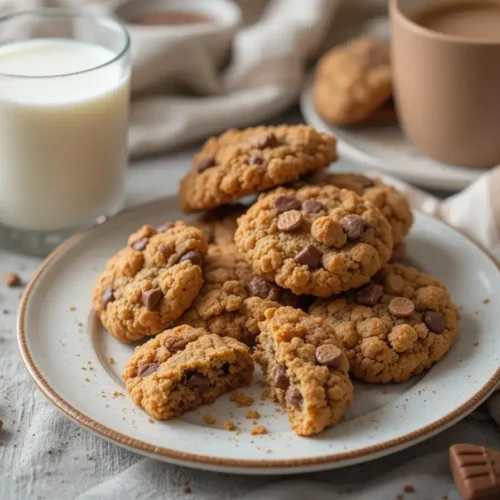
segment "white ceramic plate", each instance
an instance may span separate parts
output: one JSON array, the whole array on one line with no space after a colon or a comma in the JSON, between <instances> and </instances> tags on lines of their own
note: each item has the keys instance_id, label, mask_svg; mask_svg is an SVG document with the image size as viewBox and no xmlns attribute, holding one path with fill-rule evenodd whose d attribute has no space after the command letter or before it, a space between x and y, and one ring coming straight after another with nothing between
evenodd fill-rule
<instances>
[{"instance_id":1,"label":"white ceramic plate","mask_svg":"<svg viewBox=\"0 0 500 500\"><path fill-rule=\"evenodd\" d=\"M461 190L478 178L484 173L484 169L458 167L441 163L431 159L418 152L405 138L399 126L342 127L326 123L316 112L314 107L312 77L310 77L305 86L300 99L301 112L306 122L318 129L328 132L337 137L339 154L360 165L371 168L400 178L416 185L432 189L454 191Z\"/></svg>"},{"instance_id":2,"label":"white ceramic plate","mask_svg":"<svg viewBox=\"0 0 500 500\"><path fill-rule=\"evenodd\" d=\"M275 412L274 403L259 400L263 389L256 384L243 391L256 397L253 408L263 416L258 423L267 427L268 435L252 436L249 432L254 424L243 417L250 408L237 408L226 396L209 406L170 422L154 422L126 396L121 374L124 364L133 352L133 346L121 344L104 331L91 312L91 292L95 279L109 257L123 245L128 235L144 222L158 225L165 221L181 218L175 197L170 197L133 209L70 239L47 259L27 289L21 304L18 329L20 349L27 368L35 382L48 399L73 420L103 437L130 450L173 463L211 470L255 474L295 473L340 467L376 458L402 449L438 433L468 414L492 392L500 378L498 319L497 305L500 300L500 272L491 259L466 238L441 222L417 213L415 225L408 239L408 259L422 269L441 278L450 289L463 314L458 341L447 356L426 374L406 384L379 386L356 384L354 404L339 424L315 438L298 438L291 432L285 415ZM239 434L223 430L223 422L233 420L240 430ZM205 424L202 417L209 412L218 419L212 427Z\"/></svg>"}]
</instances>

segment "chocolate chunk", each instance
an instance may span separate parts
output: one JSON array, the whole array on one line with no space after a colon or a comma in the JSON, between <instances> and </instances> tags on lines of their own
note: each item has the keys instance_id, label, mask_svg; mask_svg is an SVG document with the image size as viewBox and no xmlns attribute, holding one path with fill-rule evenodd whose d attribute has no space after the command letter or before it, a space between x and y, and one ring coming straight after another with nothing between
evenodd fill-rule
<instances>
[{"instance_id":1,"label":"chocolate chunk","mask_svg":"<svg viewBox=\"0 0 500 500\"><path fill-rule=\"evenodd\" d=\"M210 382L208 377L198 372L194 372L188 379L187 384L190 387L200 389L205 389L209 387L210 386Z\"/></svg>"},{"instance_id":2,"label":"chocolate chunk","mask_svg":"<svg viewBox=\"0 0 500 500\"><path fill-rule=\"evenodd\" d=\"M311 268L316 268L320 265L321 261L321 255L319 251L312 245L308 245L295 256L295 260L298 264L302 265L306 265Z\"/></svg>"},{"instance_id":3,"label":"chocolate chunk","mask_svg":"<svg viewBox=\"0 0 500 500\"><path fill-rule=\"evenodd\" d=\"M441 312L433 311L427 311L424 316L424 321L429 330L437 334L442 333L445 328L445 320L444 316Z\"/></svg>"},{"instance_id":4,"label":"chocolate chunk","mask_svg":"<svg viewBox=\"0 0 500 500\"><path fill-rule=\"evenodd\" d=\"M455 484L463 499L466 500L492 500L500 498L500 452L492 449L481 446L469 444L457 444L450 447L449 454L449 462Z\"/></svg>"},{"instance_id":5,"label":"chocolate chunk","mask_svg":"<svg viewBox=\"0 0 500 500\"><path fill-rule=\"evenodd\" d=\"M101 304L104 309L106 309L109 303L114 301L115 299L114 292L112 288L107 288L103 293L101 299Z\"/></svg>"},{"instance_id":6,"label":"chocolate chunk","mask_svg":"<svg viewBox=\"0 0 500 500\"><path fill-rule=\"evenodd\" d=\"M144 237L136 241L131 245L134 250L139 251L143 251L146 247L149 241L147 237Z\"/></svg>"},{"instance_id":7,"label":"chocolate chunk","mask_svg":"<svg viewBox=\"0 0 500 500\"><path fill-rule=\"evenodd\" d=\"M382 297L384 293L384 289L381 285L373 284L369 284L363 288L358 292L356 296L356 300L359 304L369 306L373 306L377 304Z\"/></svg>"},{"instance_id":8,"label":"chocolate chunk","mask_svg":"<svg viewBox=\"0 0 500 500\"><path fill-rule=\"evenodd\" d=\"M156 231L159 233L163 233L174 227L176 225L172 222L167 222L157 228Z\"/></svg>"},{"instance_id":9,"label":"chocolate chunk","mask_svg":"<svg viewBox=\"0 0 500 500\"><path fill-rule=\"evenodd\" d=\"M148 364L140 365L137 374L137 376L142 377L146 377L154 373L159 370L160 364L158 363L146 363Z\"/></svg>"},{"instance_id":10,"label":"chocolate chunk","mask_svg":"<svg viewBox=\"0 0 500 500\"><path fill-rule=\"evenodd\" d=\"M248 284L248 289L250 296L254 297L258 297L267 300L272 300L276 301L280 298L281 290L275 285L271 283L260 277L255 276Z\"/></svg>"},{"instance_id":11,"label":"chocolate chunk","mask_svg":"<svg viewBox=\"0 0 500 500\"><path fill-rule=\"evenodd\" d=\"M360 216L353 214L343 217L340 221L346 234L349 240L354 241L360 239L363 235L365 231L366 227L365 222Z\"/></svg>"},{"instance_id":12,"label":"chocolate chunk","mask_svg":"<svg viewBox=\"0 0 500 500\"><path fill-rule=\"evenodd\" d=\"M364 189L365 189L374 185L374 181L370 178L363 175L361 175L356 177L356 182Z\"/></svg>"},{"instance_id":13,"label":"chocolate chunk","mask_svg":"<svg viewBox=\"0 0 500 500\"><path fill-rule=\"evenodd\" d=\"M165 343L165 347L167 348L169 352L174 353L178 352L182 350L188 345L189 341L186 339L173 339L175 340L170 339L170 341Z\"/></svg>"},{"instance_id":14,"label":"chocolate chunk","mask_svg":"<svg viewBox=\"0 0 500 500\"><path fill-rule=\"evenodd\" d=\"M5 284L9 287L17 287L21 285L21 281L20 277L16 274L12 272L7 272L4 276L4 280Z\"/></svg>"},{"instance_id":15,"label":"chocolate chunk","mask_svg":"<svg viewBox=\"0 0 500 500\"><path fill-rule=\"evenodd\" d=\"M309 200L305 200L302 204L302 210L308 213L316 213L324 209L324 205L320 202L314 199L307 199Z\"/></svg>"},{"instance_id":16,"label":"chocolate chunk","mask_svg":"<svg viewBox=\"0 0 500 500\"><path fill-rule=\"evenodd\" d=\"M259 149L272 148L278 146L279 142L276 136L271 132L266 132L249 138L249 142L252 147Z\"/></svg>"},{"instance_id":17,"label":"chocolate chunk","mask_svg":"<svg viewBox=\"0 0 500 500\"><path fill-rule=\"evenodd\" d=\"M198 162L197 171L200 173L216 165L215 158L211 157L207 157L203 158Z\"/></svg>"},{"instance_id":18,"label":"chocolate chunk","mask_svg":"<svg viewBox=\"0 0 500 500\"><path fill-rule=\"evenodd\" d=\"M298 388L291 386L287 389L286 393L285 398L288 403L295 406L298 406L301 402L303 398Z\"/></svg>"},{"instance_id":19,"label":"chocolate chunk","mask_svg":"<svg viewBox=\"0 0 500 500\"><path fill-rule=\"evenodd\" d=\"M415 309L414 303L410 300L406 298L402 297L396 297L391 300L389 304L388 309L391 315L395 316L397 318L406 318L410 317L413 313Z\"/></svg>"},{"instance_id":20,"label":"chocolate chunk","mask_svg":"<svg viewBox=\"0 0 500 500\"><path fill-rule=\"evenodd\" d=\"M277 210L278 213L282 213L291 210L299 210L301 206L300 202L293 196L289 195L283 195L276 198L273 203L273 208Z\"/></svg>"},{"instance_id":21,"label":"chocolate chunk","mask_svg":"<svg viewBox=\"0 0 500 500\"><path fill-rule=\"evenodd\" d=\"M248 165L260 165L264 163L264 161L262 158L251 156L248 160Z\"/></svg>"},{"instance_id":22,"label":"chocolate chunk","mask_svg":"<svg viewBox=\"0 0 500 500\"><path fill-rule=\"evenodd\" d=\"M278 221L277 225L279 230L285 232L293 232L300 229L303 223L303 218L301 212L297 210L290 210L279 214Z\"/></svg>"},{"instance_id":23,"label":"chocolate chunk","mask_svg":"<svg viewBox=\"0 0 500 500\"><path fill-rule=\"evenodd\" d=\"M155 288L150 290L142 292L142 304L150 311L154 311L160 301L163 297L163 293L161 288Z\"/></svg>"},{"instance_id":24,"label":"chocolate chunk","mask_svg":"<svg viewBox=\"0 0 500 500\"><path fill-rule=\"evenodd\" d=\"M334 368L338 367L341 363L344 356L345 356L342 350L338 347L332 344L324 344L316 347L315 355L316 359L319 364Z\"/></svg>"},{"instance_id":25,"label":"chocolate chunk","mask_svg":"<svg viewBox=\"0 0 500 500\"><path fill-rule=\"evenodd\" d=\"M202 267L204 261L204 257L203 254L196 250L190 250L181 257L179 262L189 261L194 265L198 265L196 266Z\"/></svg>"},{"instance_id":26,"label":"chocolate chunk","mask_svg":"<svg viewBox=\"0 0 500 500\"><path fill-rule=\"evenodd\" d=\"M158 247L158 251L166 258L167 258L174 253L175 249L173 246L173 245L166 244L162 244Z\"/></svg>"},{"instance_id":27,"label":"chocolate chunk","mask_svg":"<svg viewBox=\"0 0 500 500\"><path fill-rule=\"evenodd\" d=\"M209 226L208 226L204 228L203 229L204 236L208 244L215 242L214 241L215 239L215 232L213 227Z\"/></svg>"},{"instance_id":28,"label":"chocolate chunk","mask_svg":"<svg viewBox=\"0 0 500 500\"><path fill-rule=\"evenodd\" d=\"M276 388L282 389L284 390L288 388L289 386L289 378L287 374L286 368L283 366L278 366L275 371L274 376L274 380Z\"/></svg>"}]
</instances>

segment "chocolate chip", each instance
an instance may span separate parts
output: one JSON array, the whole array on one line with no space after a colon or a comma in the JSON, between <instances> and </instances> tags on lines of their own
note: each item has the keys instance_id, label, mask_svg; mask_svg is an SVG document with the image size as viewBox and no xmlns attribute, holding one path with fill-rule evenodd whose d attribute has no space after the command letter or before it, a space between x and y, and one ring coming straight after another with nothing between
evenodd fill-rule
<instances>
[{"instance_id":1,"label":"chocolate chip","mask_svg":"<svg viewBox=\"0 0 500 500\"><path fill-rule=\"evenodd\" d=\"M280 298L281 290L275 285L271 283L260 277L255 276L248 284L248 288L250 296L254 297L258 297L267 300L272 300L276 301Z\"/></svg>"},{"instance_id":2,"label":"chocolate chip","mask_svg":"<svg viewBox=\"0 0 500 500\"><path fill-rule=\"evenodd\" d=\"M287 374L286 369L284 366L278 366L275 371L274 374L274 380L276 388L282 389L284 390L288 388L289 386L289 378Z\"/></svg>"},{"instance_id":3,"label":"chocolate chip","mask_svg":"<svg viewBox=\"0 0 500 500\"><path fill-rule=\"evenodd\" d=\"M289 195L283 195L276 198L273 203L273 208L277 210L278 213L282 213L291 210L299 210L301 206L300 202L293 196Z\"/></svg>"},{"instance_id":4,"label":"chocolate chip","mask_svg":"<svg viewBox=\"0 0 500 500\"><path fill-rule=\"evenodd\" d=\"M357 293L356 297L356 301L360 304L368 306L373 306L377 304L382 297L384 293L384 289L381 285L373 284L369 284L363 288Z\"/></svg>"},{"instance_id":5,"label":"chocolate chip","mask_svg":"<svg viewBox=\"0 0 500 500\"><path fill-rule=\"evenodd\" d=\"M196 266L202 267L204 261L204 257L203 254L196 250L191 250L186 253L180 258L179 262L189 261L194 265L198 265Z\"/></svg>"},{"instance_id":6,"label":"chocolate chip","mask_svg":"<svg viewBox=\"0 0 500 500\"><path fill-rule=\"evenodd\" d=\"M410 317L413 313L415 309L414 303L410 300L406 298L402 297L396 297L391 300L388 307L390 314L398 318L406 318Z\"/></svg>"},{"instance_id":7,"label":"chocolate chip","mask_svg":"<svg viewBox=\"0 0 500 500\"><path fill-rule=\"evenodd\" d=\"M168 258L175 250L172 245L166 244L162 244L158 247L158 251L166 258Z\"/></svg>"},{"instance_id":8,"label":"chocolate chip","mask_svg":"<svg viewBox=\"0 0 500 500\"><path fill-rule=\"evenodd\" d=\"M297 210L290 210L279 214L277 226L280 231L287 232L292 232L298 230L302 226L303 222L303 218L301 212Z\"/></svg>"},{"instance_id":9,"label":"chocolate chip","mask_svg":"<svg viewBox=\"0 0 500 500\"><path fill-rule=\"evenodd\" d=\"M104 309L106 309L109 303L114 301L115 299L114 292L112 288L107 288L103 293L101 299L101 304Z\"/></svg>"},{"instance_id":10,"label":"chocolate chip","mask_svg":"<svg viewBox=\"0 0 500 500\"><path fill-rule=\"evenodd\" d=\"M306 265L311 268L315 268L319 266L321 262L321 255L319 251L312 245L308 245L295 256L295 260L298 264L302 265Z\"/></svg>"},{"instance_id":11,"label":"chocolate chip","mask_svg":"<svg viewBox=\"0 0 500 500\"><path fill-rule=\"evenodd\" d=\"M157 228L156 231L159 233L163 233L167 231L175 226L175 224L171 222L167 222Z\"/></svg>"},{"instance_id":12,"label":"chocolate chip","mask_svg":"<svg viewBox=\"0 0 500 500\"><path fill-rule=\"evenodd\" d=\"M170 340L170 342L166 342L165 345L169 352L174 353L178 352L182 350L186 347L189 342L187 339L173 339L175 340Z\"/></svg>"},{"instance_id":13,"label":"chocolate chip","mask_svg":"<svg viewBox=\"0 0 500 500\"><path fill-rule=\"evenodd\" d=\"M374 181L370 178L363 175L360 175L356 177L356 181L363 189L370 187L374 185Z\"/></svg>"},{"instance_id":14,"label":"chocolate chip","mask_svg":"<svg viewBox=\"0 0 500 500\"><path fill-rule=\"evenodd\" d=\"M131 245L134 250L139 251L143 251L146 247L149 241L147 237L143 237L135 242Z\"/></svg>"},{"instance_id":15,"label":"chocolate chip","mask_svg":"<svg viewBox=\"0 0 500 500\"><path fill-rule=\"evenodd\" d=\"M272 148L278 146L279 142L276 136L271 132L266 132L249 138L249 142L252 147L259 149Z\"/></svg>"},{"instance_id":16,"label":"chocolate chip","mask_svg":"<svg viewBox=\"0 0 500 500\"><path fill-rule=\"evenodd\" d=\"M339 366L341 364L344 354L340 348L332 344L324 344L317 347L315 353L316 359L319 364L334 368Z\"/></svg>"},{"instance_id":17,"label":"chocolate chip","mask_svg":"<svg viewBox=\"0 0 500 500\"><path fill-rule=\"evenodd\" d=\"M224 363L221 367L222 374L228 376L226 375L230 375L230 363Z\"/></svg>"},{"instance_id":18,"label":"chocolate chip","mask_svg":"<svg viewBox=\"0 0 500 500\"><path fill-rule=\"evenodd\" d=\"M207 157L203 158L198 162L197 171L200 173L216 165L215 159L212 157Z\"/></svg>"},{"instance_id":19,"label":"chocolate chip","mask_svg":"<svg viewBox=\"0 0 500 500\"><path fill-rule=\"evenodd\" d=\"M206 389L210 386L210 382L208 377L200 373L196 372L195 372L188 378L187 383L187 385L192 388L202 389Z\"/></svg>"},{"instance_id":20,"label":"chocolate chip","mask_svg":"<svg viewBox=\"0 0 500 500\"><path fill-rule=\"evenodd\" d=\"M160 364L158 363L146 363L148 364L141 365L138 370L137 375L137 376L142 377L146 377L154 373L159 370Z\"/></svg>"},{"instance_id":21,"label":"chocolate chip","mask_svg":"<svg viewBox=\"0 0 500 500\"><path fill-rule=\"evenodd\" d=\"M209 243L213 243L215 238L215 232L213 228L209 226L208 226L203 229L204 236L208 244Z\"/></svg>"},{"instance_id":22,"label":"chocolate chip","mask_svg":"<svg viewBox=\"0 0 500 500\"><path fill-rule=\"evenodd\" d=\"M445 320L444 316L441 312L433 311L427 311L424 316L424 321L427 326L429 330L437 334L442 333L445 328Z\"/></svg>"},{"instance_id":23,"label":"chocolate chip","mask_svg":"<svg viewBox=\"0 0 500 500\"><path fill-rule=\"evenodd\" d=\"M163 297L163 293L161 288L155 288L150 290L142 292L142 304L150 311L154 311L160 301Z\"/></svg>"},{"instance_id":24,"label":"chocolate chip","mask_svg":"<svg viewBox=\"0 0 500 500\"><path fill-rule=\"evenodd\" d=\"M248 165L260 165L264 163L264 160L261 158L252 156L248 158Z\"/></svg>"},{"instance_id":25,"label":"chocolate chip","mask_svg":"<svg viewBox=\"0 0 500 500\"><path fill-rule=\"evenodd\" d=\"M292 405L296 406L300 404L303 398L298 388L291 386L287 389L286 393L285 398L288 403Z\"/></svg>"},{"instance_id":26,"label":"chocolate chip","mask_svg":"<svg viewBox=\"0 0 500 500\"><path fill-rule=\"evenodd\" d=\"M314 199L307 199L309 200L305 200L302 204L302 210L308 213L316 213L324 209L324 205L320 202Z\"/></svg>"},{"instance_id":27,"label":"chocolate chip","mask_svg":"<svg viewBox=\"0 0 500 500\"><path fill-rule=\"evenodd\" d=\"M365 222L360 216L353 214L343 217L340 221L345 232L346 232L348 239L352 241L360 239L363 235L366 227Z\"/></svg>"}]
</instances>

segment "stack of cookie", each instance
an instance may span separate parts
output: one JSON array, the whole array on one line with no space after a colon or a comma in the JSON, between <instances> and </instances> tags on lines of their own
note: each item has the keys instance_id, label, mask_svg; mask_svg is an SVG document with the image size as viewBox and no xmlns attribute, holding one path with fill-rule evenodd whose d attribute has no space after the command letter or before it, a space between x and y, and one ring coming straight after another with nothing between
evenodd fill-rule
<instances>
[{"instance_id":1,"label":"stack of cookie","mask_svg":"<svg viewBox=\"0 0 500 500\"><path fill-rule=\"evenodd\" d=\"M336 158L336 139L305 125L232 130L208 141L194 159L193 168L182 181L179 198L184 212L204 212L191 226L182 221L169 222L156 229L147 225L131 236L127 247L112 258L95 286L93 304L108 332L125 343L149 336L155 337L137 348L124 373L127 389L135 402L157 419L168 419L215 399L221 394L250 381L254 360L260 365L275 400L286 409L293 430L299 435L312 435L337 422L352 399L353 387L348 374L369 383L404 382L442 358L456 337L459 314L441 282L403 264L387 264L401 247L413 221L408 201L393 188L361 174L330 173L325 170Z\"/></svg>"}]
</instances>

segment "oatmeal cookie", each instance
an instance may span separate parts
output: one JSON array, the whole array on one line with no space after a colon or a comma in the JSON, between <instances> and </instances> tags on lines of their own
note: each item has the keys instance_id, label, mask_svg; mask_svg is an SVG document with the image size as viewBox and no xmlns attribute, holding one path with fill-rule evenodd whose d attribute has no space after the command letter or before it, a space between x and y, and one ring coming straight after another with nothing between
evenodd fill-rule
<instances>
[{"instance_id":1,"label":"oatmeal cookie","mask_svg":"<svg viewBox=\"0 0 500 500\"><path fill-rule=\"evenodd\" d=\"M409 231L413 223L413 217L409 202L405 196L392 186L386 184L377 178L371 178L359 173L341 173L319 172L306 178L308 183L320 185L333 185L340 188L352 190L365 200L369 201L381 211L391 225L394 247L400 245Z\"/></svg>"},{"instance_id":2,"label":"oatmeal cookie","mask_svg":"<svg viewBox=\"0 0 500 500\"><path fill-rule=\"evenodd\" d=\"M156 229L147 224L129 237L127 247L121 250L109 260L104 271L98 279L93 291L93 306L105 328L121 342L130 342L159 333L181 315L191 304L203 284L202 271L203 262L207 249L207 244L201 230L187 225L183 222L167 223Z\"/></svg>"},{"instance_id":3,"label":"oatmeal cookie","mask_svg":"<svg viewBox=\"0 0 500 500\"><path fill-rule=\"evenodd\" d=\"M459 311L452 302L448 291L440 281L411 267L398 264L386 265L373 279L371 283L359 290L349 292L341 296L316 301L310 308L310 314L324 319L342 341L354 376L370 383L404 382L428 369L446 354L456 339L459 321Z\"/></svg>"},{"instance_id":4,"label":"oatmeal cookie","mask_svg":"<svg viewBox=\"0 0 500 500\"><path fill-rule=\"evenodd\" d=\"M189 309L177 320L176 324L187 324L193 327L201 327L214 334L221 336L230 336L249 345L253 345L256 337L259 333L258 322L264 319L264 312L271 307L278 307L283 304L293 305L298 308L303 303L303 299L254 274L250 265L245 262L239 255L226 247L210 245L205 261L204 274L204 284L200 292Z\"/></svg>"},{"instance_id":5,"label":"oatmeal cookie","mask_svg":"<svg viewBox=\"0 0 500 500\"><path fill-rule=\"evenodd\" d=\"M333 425L340 419L346 406L350 404L353 396L353 388L348 376L349 364L340 342L331 328L326 325L321 318L313 318L302 311L288 307L282 307L278 309L268 309L265 314L265 320L259 323L261 330L254 358L260 364L271 390L271 395L287 412L292 429L297 435L306 436L316 434L322 431L325 427Z\"/></svg>"},{"instance_id":6,"label":"oatmeal cookie","mask_svg":"<svg viewBox=\"0 0 500 500\"><path fill-rule=\"evenodd\" d=\"M314 84L314 102L317 113L327 122L339 124L352 124L365 121L390 98L392 91L392 82L389 51L387 46L383 41L371 38L361 38L350 43L333 49L324 55L320 60L317 67Z\"/></svg>"},{"instance_id":7,"label":"oatmeal cookie","mask_svg":"<svg viewBox=\"0 0 500 500\"><path fill-rule=\"evenodd\" d=\"M325 297L365 284L390 258L393 244L391 227L379 209L357 196L354 192L329 186L306 186L297 190L281 188L260 196L258 201L243 215L238 219L238 227L235 237L236 246L246 260L250 263L257 274L297 294L308 294Z\"/></svg>"},{"instance_id":8,"label":"oatmeal cookie","mask_svg":"<svg viewBox=\"0 0 500 500\"><path fill-rule=\"evenodd\" d=\"M303 125L289 126L283 125L276 127L259 127L242 130L230 130L218 137L210 138L195 157L192 169L181 182L179 196L181 209L185 212L192 212L212 208L235 201L245 196L263 191L292 181L309 172L326 167L336 159L336 139L309 126Z\"/></svg>"},{"instance_id":9,"label":"oatmeal cookie","mask_svg":"<svg viewBox=\"0 0 500 500\"><path fill-rule=\"evenodd\" d=\"M134 402L154 418L165 420L173 418L187 411L212 402L222 394L247 384L251 381L254 365L247 346L229 337L224 338L211 334L200 328L195 328L185 325L165 331L137 348L125 367L123 375L127 390Z\"/></svg>"}]
</instances>

